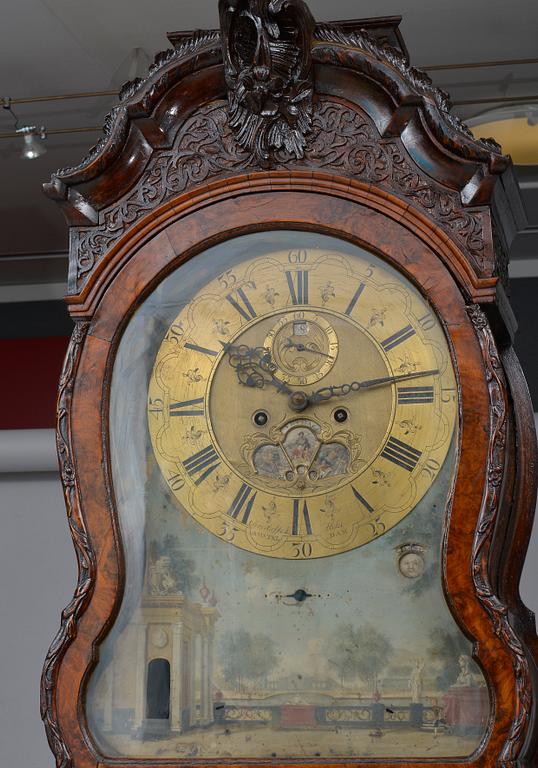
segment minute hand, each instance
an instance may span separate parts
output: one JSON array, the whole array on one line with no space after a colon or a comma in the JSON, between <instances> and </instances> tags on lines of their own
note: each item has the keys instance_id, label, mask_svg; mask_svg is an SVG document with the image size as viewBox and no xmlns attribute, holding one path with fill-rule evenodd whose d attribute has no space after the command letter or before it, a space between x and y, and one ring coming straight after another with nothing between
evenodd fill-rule
<instances>
[{"instance_id":1,"label":"minute hand","mask_svg":"<svg viewBox=\"0 0 538 768\"><path fill-rule=\"evenodd\" d=\"M391 376L368 380L360 382L356 381L347 384L322 388L312 393L309 397L309 402L314 403L324 401L336 397L340 397L364 389L373 388L387 384L397 383L401 381L437 374L440 372L437 368L433 370L414 372L397 376Z\"/></svg>"}]
</instances>

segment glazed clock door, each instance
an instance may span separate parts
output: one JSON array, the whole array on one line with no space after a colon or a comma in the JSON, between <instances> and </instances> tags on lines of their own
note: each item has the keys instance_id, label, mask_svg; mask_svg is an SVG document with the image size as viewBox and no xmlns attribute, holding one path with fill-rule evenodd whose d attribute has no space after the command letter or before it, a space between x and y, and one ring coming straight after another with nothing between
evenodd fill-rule
<instances>
[{"instance_id":1,"label":"glazed clock door","mask_svg":"<svg viewBox=\"0 0 538 768\"><path fill-rule=\"evenodd\" d=\"M90 732L101 754L129 758L286 759L470 757L486 733L491 707L485 680L471 657L471 645L454 621L442 593L441 551L457 461L459 428L456 371L442 323L416 286L382 258L343 240L304 231L263 231L230 239L199 254L167 276L140 306L127 325L115 357L110 400L110 446L112 478L125 555L126 585L122 606L88 684L86 710Z\"/></svg>"}]
</instances>

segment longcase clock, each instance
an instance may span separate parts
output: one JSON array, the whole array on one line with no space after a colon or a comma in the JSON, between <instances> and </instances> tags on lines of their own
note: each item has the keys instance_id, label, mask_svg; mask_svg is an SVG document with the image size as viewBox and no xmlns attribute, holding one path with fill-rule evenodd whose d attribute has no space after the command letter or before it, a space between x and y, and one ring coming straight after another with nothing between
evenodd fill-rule
<instances>
[{"instance_id":1,"label":"longcase clock","mask_svg":"<svg viewBox=\"0 0 538 768\"><path fill-rule=\"evenodd\" d=\"M518 584L535 505L536 453L530 399L511 342L515 327L507 296L507 251L523 217L510 160L492 140L477 140L450 111L449 99L409 63L396 18L317 24L302 0L219 0L220 31L170 34L173 48L157 56L147 78L124 85L100 142L79 165L56 172L45 191L63 207L70 229L69 311L76 324L59 387L57 441L68 517L79 565L79 582L45 662L41 692L42 719L59 768L201 765L503 766L512 768L536 765L537 645L533 617L519 599Z\"/></svg>"}]
</instances>

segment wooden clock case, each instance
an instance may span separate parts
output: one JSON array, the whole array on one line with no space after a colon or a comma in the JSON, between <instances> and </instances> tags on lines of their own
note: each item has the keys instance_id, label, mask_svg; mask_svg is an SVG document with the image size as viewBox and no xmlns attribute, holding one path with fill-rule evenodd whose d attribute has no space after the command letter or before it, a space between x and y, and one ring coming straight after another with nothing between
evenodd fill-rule
<instances>
[{"instance_id":1,"label":"wooden clock case","mask_svg":"<svg viewBox=\"0 0 538 768\"><path fill-rule=\"evenodd\" d=\"M279 123L269 124L238 91L237 43L229 18L237 3L221 2L222 31L170 35L175 47L158 55L146 79L127 83L106 120L103 137L79 166L58 171L44 189L63 207L70 229L69 309L75 326L59 388L57 443L68 518L79 566L78 584L46 659L41 686L41 710L49 742L59 768L132 765L133 761L103 760L88 734L83 704L85 688L103 640L117 615L124 587L123 553L111 478L107 421L111 372L119 339L132 313L164 276L208 246L236 235L266 229L301 229L336 235L382 255L418 287L435 308L446 329L459 379L461 429L458 470L450 513L446 515L443 552L444 589L450 609L465 634L474 641L475 656L487 679L494 707L486 737L472 760L426 761L428 765L536 766L537 645L533 616L522 603L517 588L532 524L536 491L536 453L533 414L527 388L511 344L514 325L507 298L507 251L523 216L510 161L493 141L479 141L451 114L448 98L422 73L409 66L396 18L316 25L303 3L292 0L284 5L296 25L297 64L280 90ZM243 0L241 4L263 21L268 3ZM365 760L360 765L420 765L425 761ZM297 121L288 109L291 102L304 111ZM151 765L177 765L169 760ZM250 130L240 133L248 118Z\"/></svg>"}]
</instances>

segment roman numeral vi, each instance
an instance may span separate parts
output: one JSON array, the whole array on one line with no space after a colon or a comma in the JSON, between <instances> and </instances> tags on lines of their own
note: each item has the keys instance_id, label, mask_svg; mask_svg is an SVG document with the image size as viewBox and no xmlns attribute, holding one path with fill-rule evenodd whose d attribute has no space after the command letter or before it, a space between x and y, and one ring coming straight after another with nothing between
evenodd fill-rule
<instances>
[{"instance_id":1,"label":"roman numeral vi","mask_svg":"<svg viewBox=\"0 0 538 768\"><path fill-rule=\"evenodd\" d=\"M293 505L292 531L292 535L298 536L300 532L300 500L294 500ZM307 503L306 501L303 501L302 516L307 535L312 535L312 530Z\"/></svg>"}]
</instances>

